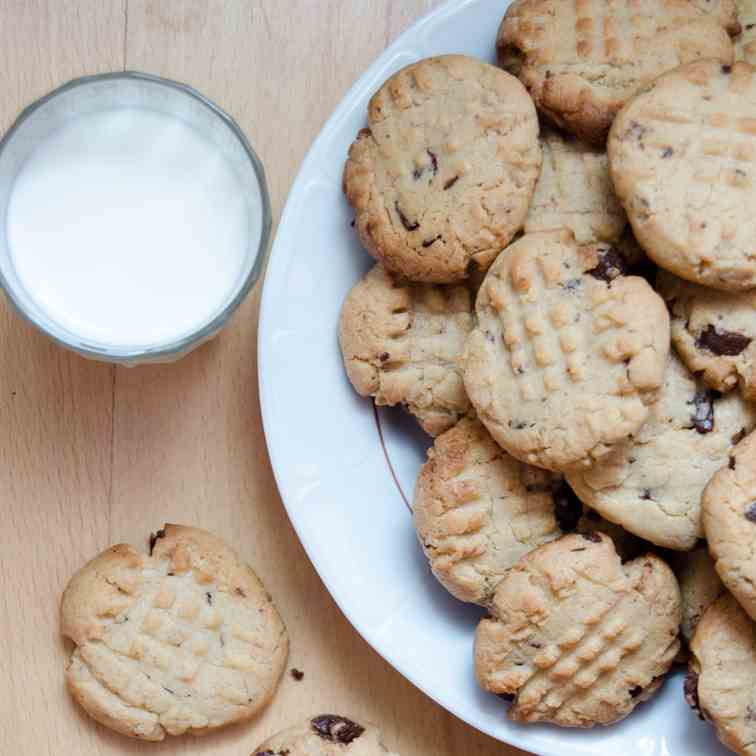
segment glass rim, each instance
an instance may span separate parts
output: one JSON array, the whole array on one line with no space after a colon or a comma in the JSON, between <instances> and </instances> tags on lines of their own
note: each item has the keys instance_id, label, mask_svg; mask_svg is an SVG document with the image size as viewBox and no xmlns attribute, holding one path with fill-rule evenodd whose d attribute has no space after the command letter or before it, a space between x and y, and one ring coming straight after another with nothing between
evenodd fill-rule
<instances>
[{"instance_id":1,"label":"glass rim","mask_svg":"<svg viewBox=\"0 0 756 756\"><path fill-rule=\"evenodd\" d=\"M261 234L253 263L241 286L231 301L207 323L184 336L168 343L151 347L96 347L85 339L67 338L52 332L42 320L27 310L0 269L0 286L19 315L59 345L92 359L108 362L123 362L158 361L187 352L209 339L221 329L242 303L258 280L268 252L272 228L272 212L264 166L244 133L234 119L223 109L190 85L155 75L131 70L102 73L78 77L65 83L32 102L22 110L0 140L0 158L11 139L40 107L65 92L101 81L121 79L143 81L171 88L197 101L225 124L241 145L253 168L260 193L262 216ZM4 219L0 225L5 226Z\"/></svg>"}]
</instances>

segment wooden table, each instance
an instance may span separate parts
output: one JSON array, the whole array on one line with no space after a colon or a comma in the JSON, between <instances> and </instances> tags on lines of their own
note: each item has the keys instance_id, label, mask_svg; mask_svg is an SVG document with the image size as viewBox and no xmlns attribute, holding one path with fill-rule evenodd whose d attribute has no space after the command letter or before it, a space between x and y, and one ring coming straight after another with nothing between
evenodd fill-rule
<instances>
[{"instance_id":1,"label":"wooden table","mask_svg":"<svg viewBox=\"0 0 756 756\"><path fill-rule=\"evenodd\" d=\"M176 365L127 369L89 362L63 351L18 318L3 300L0 304L0 612L0 755L9 756L132 754L247 756L264 737L302 718L326 711L347 712L382 723L388 744L406 756L508 755L517 753L474 731L431 702L375 654L340 614L307 559L287 519L271 473L261 426L256 377L256 320L259 286L220 338ZM5 129L23 106L73 76L126 68L149 72L192 84L233 114L267 166L275 217L279 215L288 190L308 146L350 84L399 32L438 1L428 0L5 0L0 4L1 124ZM289 666L305 671L300 683L287 674L271 707L252 724L201 739L182 738L155 745L131 741L96 726L70 701L62 681L68 650L58 633L58 600L68 577L83 563L113 542L141 545L165 520L208 528L236 546L261 575L285 618L292 639Z\"/></svg>"}]
</instances>

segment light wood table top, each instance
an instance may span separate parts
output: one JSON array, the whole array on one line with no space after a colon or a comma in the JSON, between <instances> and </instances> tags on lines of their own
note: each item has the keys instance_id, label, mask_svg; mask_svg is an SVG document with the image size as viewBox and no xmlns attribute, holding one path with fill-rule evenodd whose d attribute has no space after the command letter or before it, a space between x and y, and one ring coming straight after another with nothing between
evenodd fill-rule
<instances>
[{"instance_id":1,"label":"light wood table top","mask_svg":"<svg viewBox=\"0 0 756 756\"><path fill-rule=\"evenodd\" d=\"M388 744L406 756L510 756L519 753L475 732L427 699L370 649L341 615L315 573L290 526L272 476L261 425L256 376L258 288L219 339L175 365L127 369L89 362L63 351L18 318L2 297L0 303L0 670L0 755L11 756L133 754L247 756L263 738L298 720L325 711L347 712L382 724ZM6 129L23 106L72 77L111 70L140 70L190 83L232 113L266 164L276 219L306 149L351 83L399 32L438 0L5 0L0 5L0 57L3 74L0 126ZM292 638L289 665L305 671L300 683L287 674L271 707L253 723L200 739L180 738L156 745L130 741L93 724L69 699L62 680L68 649L58 634L58 601L67 579L80 565L114 542L129 542L144 548L148 535L168 520L210 529L233 544L257 570L279 606Z\"/></svg>"}]
</instances>

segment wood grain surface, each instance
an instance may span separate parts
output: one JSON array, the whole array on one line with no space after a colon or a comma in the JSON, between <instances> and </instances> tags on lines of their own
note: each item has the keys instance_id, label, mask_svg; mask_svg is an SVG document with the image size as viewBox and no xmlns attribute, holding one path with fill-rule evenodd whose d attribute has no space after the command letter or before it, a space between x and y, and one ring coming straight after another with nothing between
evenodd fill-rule
<instances>
[{"instance_id":1,"label":"wood grain surface","mask_svg":"<svg viewBox=\"0 0 756 756\"><path fill-rule=\"evenodd\" d=\"M259 293L257 289L219 339L175 365L126 369L86 361L55 346L14 314L3 298L0 302L0 665L0 755L9 756L132 754L247 756L264 737L303 718L332 709L382 724L387 743L404 756L508 756L519 753L475 732L426 698L374 653L343 618L317 577L289 524L272 477L261 426L256 377L256 320ZM399 32L438 2L423 0L4 0L0 5L0 58L3 74L0 127L7 128L23 106L71 77L128 67L191 83L230 112L248 135L267 167L276 219L306 149L351 83ZM300 683L287 674L271 707L253 723L200 739L178 738L156 745L130 741L93 724L70 700L62 683L68 649L58 634L58 601L71 572L112 543L129 542L145 548L148 535L167 520L209 528L233 544L258 571L283 614L291 634L290 666L305 671Z\"/></svg>"}]
</instances>

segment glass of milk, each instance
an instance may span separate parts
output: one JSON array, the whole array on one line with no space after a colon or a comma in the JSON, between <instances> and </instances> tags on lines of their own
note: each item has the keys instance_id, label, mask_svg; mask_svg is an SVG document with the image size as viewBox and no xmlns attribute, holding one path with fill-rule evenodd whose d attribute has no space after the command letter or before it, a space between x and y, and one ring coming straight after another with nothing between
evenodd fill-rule
<instances>
[{"instance_id":1,"label":"glass of milk","mask_svg":"<svg viewBox=\"0 0 756 756\"><path fill-rule=\"evenodd\" d=\"M62 86L26 109L0 143L0 284L21 315L62 345L90 358L130 365L146 362L175 360L218 333L258 279L270 243L271 211L263 167L243 133L229 116L189 86L144 74L127 72L81 78Z\"/></svg>"}]
</instances>

